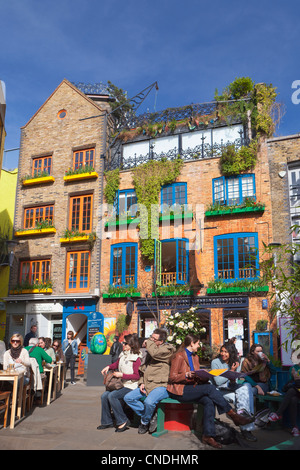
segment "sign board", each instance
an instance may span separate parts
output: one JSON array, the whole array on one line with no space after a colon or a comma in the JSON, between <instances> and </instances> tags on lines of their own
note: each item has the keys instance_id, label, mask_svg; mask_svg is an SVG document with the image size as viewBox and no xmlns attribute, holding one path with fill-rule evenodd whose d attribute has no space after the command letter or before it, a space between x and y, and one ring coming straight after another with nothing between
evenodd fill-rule
<instances>
[{"instance_id":1,"label":"sign board","mask_svg":"<svg viewBox=\"0 0 300 470\"><path fill-rule=\"evenodd\" d=\"M77 375L84 375L84 370L87 366L88 360L88 353L89 351L87 346L80 346L79 352L79 356L78 367Z\"/></svg>"},{"instance_id":2,"label":"sign board","mask_svg":"<svg viewBox=\"0 0 300 470\"><path fill-rule=\"evenodd\" d=\"M102 313L98 312L91 312L88 314L87 331L87 345L89 348L91 339L96 333L101 332L99 333L104 333L104 317Z\"/></svg>"}]
</instances>

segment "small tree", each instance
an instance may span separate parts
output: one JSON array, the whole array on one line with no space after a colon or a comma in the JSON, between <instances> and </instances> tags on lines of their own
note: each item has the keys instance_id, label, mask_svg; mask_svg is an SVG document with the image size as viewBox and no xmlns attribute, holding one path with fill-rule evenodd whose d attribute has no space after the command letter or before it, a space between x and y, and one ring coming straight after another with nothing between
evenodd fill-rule
<instances>
[{"instance_id":1,"label":"small tree","mask_svg":"<svg viewBox=\"0 0 300 470\"><path fill-rule=\"evenodd\" d=\"M277 246L268 246L264 244L265 253L269 254L269 258L265 260L261 263L261 270L264 282L273 284L274 290L270 295L270 322L277 315L290 319L289 320L290 331L288 339L280 346L286 347L288 341L300 340L300 265L292 261L296 254L300 252L300 246L293 243L288 243ZM295 231L295 226L291 228Z\"/></svg>"}]
</instances>

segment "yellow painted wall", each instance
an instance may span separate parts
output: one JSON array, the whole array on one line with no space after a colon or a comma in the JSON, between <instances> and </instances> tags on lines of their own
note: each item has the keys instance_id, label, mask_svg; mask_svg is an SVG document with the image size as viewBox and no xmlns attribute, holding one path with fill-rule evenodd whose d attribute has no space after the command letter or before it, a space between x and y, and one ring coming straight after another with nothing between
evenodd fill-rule
<instances>
[{"instance_id":1,"label":"yellow painted wall","mask_svg":"<svg viewBox=\"0 0 300 470\"><path fill-rule=\"evenodd\" d=\"M15 203L16 188L18 175L18 170L8 171L2 169L0 181L0 236L8 233L10 239L12 238ZM3 309L3 298L8 296L9 272L9 266L0 266L0 340L4 340L6 321L6 309Z\"/></svg>"}]
</instances>

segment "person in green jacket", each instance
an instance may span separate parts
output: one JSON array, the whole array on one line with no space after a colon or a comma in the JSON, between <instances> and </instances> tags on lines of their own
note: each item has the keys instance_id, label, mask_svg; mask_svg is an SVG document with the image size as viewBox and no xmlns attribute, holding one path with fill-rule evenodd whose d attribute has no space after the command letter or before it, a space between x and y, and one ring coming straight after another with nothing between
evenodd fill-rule
<instances>
[{"instance_id":1,"label":"person in green jacket","mask_svg":"<svg viewBox=\"0 0 300 470\"><path fill-rule=\"evenodd\" d=\"M38 346L38 339L36 338L31 338L29 341L29 346L25 347L26 351L27 349L30 357L35 358L38 364L40 373L44 373L43 367L42 362L43 364L43 360L47 363L51 364L52 360L52 358L48 355L44 349Z\"/></svg>"}]
</instances>

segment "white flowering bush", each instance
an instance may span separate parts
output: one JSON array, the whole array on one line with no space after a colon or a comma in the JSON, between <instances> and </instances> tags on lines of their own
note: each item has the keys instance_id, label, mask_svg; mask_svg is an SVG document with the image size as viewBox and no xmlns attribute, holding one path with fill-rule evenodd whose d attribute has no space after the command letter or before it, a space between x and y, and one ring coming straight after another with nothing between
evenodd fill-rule
<instances>
[{"instance_id":1,"label":"white flowering bush","mask_svg":"<svg viewBox=\"0 0 300 470\"><path fill-rule=\"evenodd\" d=\"M180 313L178 312L169 315L166 319L165 325L169 331L169 335L167 339L169 343L174 344L177 348L183 343L185 338L188 334L192 334L200 336L201 333L205 333L206 329L201 326L199 315L196 311L196 307L192 307L185 312Z\"/></svg>"}]
</instances>

